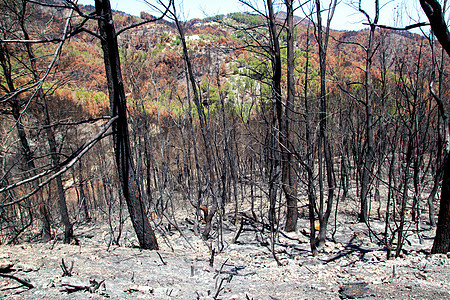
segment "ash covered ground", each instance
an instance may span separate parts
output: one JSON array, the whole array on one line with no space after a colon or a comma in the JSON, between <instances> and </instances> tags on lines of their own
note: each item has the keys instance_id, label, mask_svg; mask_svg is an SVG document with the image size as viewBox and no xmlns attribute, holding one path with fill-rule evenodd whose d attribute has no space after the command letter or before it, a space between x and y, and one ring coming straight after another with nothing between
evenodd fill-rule
<instances>
[{"instance_id":1,"label":"ash covered ground","mask_svg":"<svg viewBox=\"0 0 450 300\"><path fill-rule=\"evenodd\" d=\"M160 251L139 250L129 221L124 224L120 246L109 246L109 226L90 223L74 226L78 244L68 245L57 239L45 243L35 242L0 246L0 264L7 274L31 284L33 288L27 287L12 277L0 277L0 297L10 299L209 299L329 299L348 298L383 299L450 299L450 255L429 255L435 231L423 225L420 233L409 231L400 257L387 260L385 248L368 232L366 224L359 224L341 217L336 224L336 234L329 240L316 257L311 256L307 231L303 229L292 233L280 232L274 249L281 266L277 264L272 253L269 233L258 224L247 220L236 243L231 243L239 227L226 220L223 224L222 247L215 231L211 240L206 242L194 234L191 222L178 222L178 229L166 226L164 232L157 229ZM384 232L384 223L373 221L370 226L374 233ZM298 228L308 228L308 220L300 218ZM331 225L330 234L334 229Z\"/></svg>"}]
</instances>

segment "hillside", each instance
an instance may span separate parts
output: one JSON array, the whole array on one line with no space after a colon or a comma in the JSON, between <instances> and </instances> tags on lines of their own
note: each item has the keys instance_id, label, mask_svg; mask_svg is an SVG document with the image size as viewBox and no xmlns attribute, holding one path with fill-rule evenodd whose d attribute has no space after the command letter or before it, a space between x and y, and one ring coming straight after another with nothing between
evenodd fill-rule
<instances>
[{"instance_id":1,"label":"hillside","mask_svg":"<svg viewBox=\"0 0 450 300\"><path fill-rule=\"evenodd\" d=\"M184 24L196 77L200 80L215 77L218 71L224 72L225 77L236 73L235 66L242 68L251 66L252 62L243 50L245 43L238 37L243 35L235 28L244 28L258 22L264 25L264 20L257 21L259 17L238 13L211 17L204 20L196 19L188 21ZM152 76L158 78L157 86L169 86L171 91L178 90L183 91L185 82L180 41L174 23L166 21L158 21L126 31L119 36L119 44L122 56L122 62L127 73L135 61L140 59L152 73L144 71L139 74L141 94L152 95ZM106 92L106 86L99 43L92 36L83 33L72 38L64 50L64 58L71 64L77 67L77 76L72 83L89 91ZM354 74L355 78L363 76L359 69L364 69L365 54L361 46L368 35L367 31L331 31L328 60L331 70L338 68L340 72ZM377 39L386 48L383 52L385 63L392 72L396 72L394 58L400 55L405 56L404 62L409 61L408 57L416 57L420 51L419 46L424 43L424 38L418 35L399 31L380 30ZM307 39L314 45L314 32L311 24L307 37L308 22L296 16L296 52L305 53ZM122 12L116 12L114 18L117 31L152 17L143 13L140 18L128 15ZM311 61L313 69L318 70L317 49L313 47ZM127 94L134 97L132 84L125 75ZM377 58L374 63L376 73L380 73L381 63ZM282 25L285 13L279 12L277 18ZM298 58L298 71L302 72L302 59ZM92 11L93 7L85 7L86 12ZM424 60L432 59L428 53Z\"/></svg>"}]
</instances>

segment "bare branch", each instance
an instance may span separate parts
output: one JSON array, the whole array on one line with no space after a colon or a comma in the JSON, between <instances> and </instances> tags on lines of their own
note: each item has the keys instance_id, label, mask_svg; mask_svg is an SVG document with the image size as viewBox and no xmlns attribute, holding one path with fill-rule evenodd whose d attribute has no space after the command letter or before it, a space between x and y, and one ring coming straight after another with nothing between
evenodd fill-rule
<instances>
[{"instance_id":1,"label":"bare branch","mask_svg":"<svg viewBox=\"0 0 450 300\"><path fill-rule=\"evenodd\" d=\"M364 25L373 25L373 26L385 29L395 30L400 31L408 30L416 28L430 25L430 23L423 22L419 22L421 23L418 23L410 25L403 27L394 27L380 24L376 24L362 23Z\"/></svg>"},{"instance_id":2,"label":"bare branch","mask_svg":"<svg viewBox=\"0 0 450 300\"><path fill-rule=\"evenodd\" d=\"M57 62L60 54L62 50L62 47L66 39L69 35L70 21L73 14L73 10L71 10L67 19L61 41L60 41L58 46L53 54L53 58L47 67L41 79L37 80L32 86L23 88L23 89L15 91L11 96L4 100L4 102L27 90L29 90L33 87L36 87L33 93L29 99L22 112L21 115L26 111L34 98L42 88L44 82ZM20 122L20 116L17 122Z\"/></svg>"},{"instance_id":3,"label":"bare branch","mask_svg":"<svg viewBox=\"0 0 450 300\"><path fill-rule=\"evenodd\" d=\"M62 41L60 38L56 38L52 39L34 40L25 40L21 39L9 40L0 40L0 43L16 43L29 44L33 44L52 43L58 43Z\"/></svg>"},{"instance_id":4,"label":"bare branch","mask_svg":"<svg viewBox=\"0 0 450 300\"><path fill-rule=\"evenodd\" d=\"M169 9L173 0L170 0L170 1L167 7L165 7L165 10L160 17L149 20L146 20L136 24L131 25L121 29L116 32L116 37L120 35L123 32L130 29L143 25L148 23L155 22L161 20L166 16L169 11Z\"/></svg>"},{"instance_id":5,"label":"bare branch","mask_svg":"<svg viewBox=\"0 0 450 300\"><path fill-rule=\"evenodd\" d=\"M64 173L72 167L76 162L80 160L83 155L87 153L96 143L104 137L106 132L109 128L118 118L118 115L110 120L100 132L90 140L84 144L81 148L75 151L76 155L72 155L64 166L58 171L35 187L36 188L26 195L18 199L0 205L1 208L13 205L22 201L33 195L52 180L58 176ZM36 180L52 173L56 171L56 168L52 168L38 174L34 176L21 181L0 189L0 193L5 192L22 185Z\"/></svg>"},{"instance_id":6,"label":"bare branch","mask_svg":"<svg viewBox=\"0 0 450 300\"><path fill-rule=\"evenodd\" d=\"M116 32L116 37L127 30L141 26L149 23L154 22L161 20L166 16L173 1L174 0L170 0L168 5L167 6L163 5L165 8L165 10L160 17L149 20L147 20L134 24L131 25L121 29ZM144 0L147 4L152 6L153 8L153 5L149 4L150 3Z\"/></svg>"},{"instance_id":7,"label":"bare branch","mask_svg":"<svg viewBox=\"0 0 450 300\"><path fill-rule=\"evenodd\" d=\"M51 127L62 126L70 126L79 125L87 123L95 122L101 120L110 119L110 116L100 116L102 117L90 118L83 120L70 122L68 121L61 121L52 123L52 124L41 126L28 127L26 128L35 129L46 129Z\"/></svg>"}]
</instances>

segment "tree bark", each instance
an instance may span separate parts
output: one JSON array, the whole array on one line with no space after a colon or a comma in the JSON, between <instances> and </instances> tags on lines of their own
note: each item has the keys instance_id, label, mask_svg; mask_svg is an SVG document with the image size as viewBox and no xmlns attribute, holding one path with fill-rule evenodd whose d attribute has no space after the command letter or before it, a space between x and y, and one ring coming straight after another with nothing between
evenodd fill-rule
<instances>
[{"instance_id":1,"label":"tree bark","mask_svg":"<svg viewBox=\"0 0 450 300\"><path fill-rule=\"evenodd\" d=\"M313 142L312 122L313 120L310 102L308 98L309 84L309 73L310 51L310 45L309 32L310 28L308 25L306 37L307 37L305 49L306 55L304 87L303 88L305 108L305 132L307 146L306 147L306 164L307 184L308 206L310 234L310 244L311 252L314 257L317 253L317 249L315 241L316 232L315 231L315 219L316 197L314 187L315 178L314 173L314 154L315 150Z\"/></svg>"},{"instance_id":2,"label":"tree bark","mask_svg":"<svg viewBox=\"0 0 450 300\"><path fill-rule=\"evenodd\" d=\"M375 0L375 15L374 22L370 24L369 37L368 45L366 51L365 89L365 100L364 107L365 105L366 122L365 126L366 136L365 142L366 146L364 158L363 169L361 173L360 210L359 217L359 222L368 222L369 206L370 197L369 193L371 184L372 171L373 169L375 152L374 147L374 133L373 126L374 128L373 113L373 94L374 96L372 80L372 65L375 49L374 45L375 31L379 16L379 4L378 0ZM366 13L360 7L360 11L366 15L368 21L370 22L370 19Z\"/></svg>"},{"instance_id":3,"label":"tree bark","mask_svg":"<svg viewBox=\"0 0 450 300\"><path fill-rule=\"evenodd\" d=\"M319 206L319 212L318 216L320 224L319 232L316 243L320 247L324 245L326 237L327 227L333 204L334 198L335 181L333 157L331 151L331 147L327 131L328 130L327 117L328 112L327 103L326 78L326 68L327 51L329 36L330 24L337 2L333 0L330 4L330 10L328 14L326 27L324 32L322 25L322 12L320 4L320 0L315 0L316 8L317 21L316 30L316 38L318 43L319 49L320 81L320 100L319 123L319 147L318 151L319 157L318 161L319 169L319 185L320 189ZM328 187L328 191L325 212L323 210L325 205L324 200L323 185L324 179L322 163L323 159L325 161L326 179Z\"/></svg>"},{"instance_id":4,"label":"tree bark","mask_svg":"<svg viewBox=\"0 0 450 300\"><path fill-rule=\"evenodd\" d=\"M445 161L443 177L441 191L441 195L440 208L438 218L438 222L436 232L436 234L431 252L432 253L446 253L450 251L450 160L447 153Z\"/></svg>"},{"instance_id":5,"label":"tree bark","mask_svg":"<svg viewBox=\"0 0 450 300\"><path fill-rule=\"evenodd\" d=\"M443 177L441 191L440 208L438 218L438 223L436 231L436 234L431 252L434 253L446 253L450 251L450 177L449 142L448 131L446 131L446 136L444 137L445 151L443 159ZM442 8L437 0L420 0L420 3L430 22L434 34L448 55L450 55L450 34L447 25L446 25ZM435 95L435 98L440 106L443 114L445 125L448 129L447 116L440 101Z\"/></svg>"},{"instance_id":6,"label":"tree bark","mask_svg":"<svg viewBox=\"0 0 450 300\"><path fill-rule=\"evenodd\" d=\"M450 33L447 26L445 22L443 11L441 6L437 0L419 0L423 10L427 16L430 22L431 27L434 34L437 38L440 43L450 57Z\"/></svg>"},{"instance_id":7,"label":"tree bark","mask_svg":"<svg viewBox=\"0 0 450 300\"><path fill-rule=\"evenodd\" d=\"M271 169L269 181L269 198L270 203L269 208L269 217L272 233L275 233L276 214L275 210L280 171L281 171L280 153L280 131L283 126L282 115L281 83L281 56L278 36L273 9L273 5L271 0L267 0L270 41L270 51L272 66L271 91L272 95L272 122L270 125L273 127L269 129L269 135L270 169Z\"/></svg>"},{"instance_id":8,"label":"tree bark","mask_svg":"<svg viewBox=\"0 0 450 300\"><path fill-rule=\"evenodd\" d=\"M131 156L127 116L126 100L123 82L120 65L117 38L112 17L111 5L109 0L95 0L96 13L99 18L98 25L101 38L101 43L104 56L104 62L107 79L111 113L112 117L118 116L117 121L113 125L113 140L115 156L123 196L126 201L131 220L141 248L153 250L159 249L155 234L149 222L137 180Z\"/></svg>"},{"instance_id":9,"label":"tree bark","mask_svg":"<svg viewBox=\"0 0 450 300\"><path fill-rule=\"evenodd\" d=\"M287 9L287 25L286 29L287 33L287 96L284 117L284 125L282 128L282 135L280 138L280 143L284 145L281 150L282 156L282 186L286 198L287 212L285 230L289 232L296 230L298 217L297 198L297 180L294 168L292 156L292 149L293 147L291 139L290 121L294 104L295 87L294 76L294 35L293 12L293 0L285 0L285 4Z\"/></svg>"},{"instance_id":10,"label":"tree bark","mask_svg":"<svg viewBox=\"0 0 450 300\"><path fill-rule=\"evenodd\" d=\"M62 183L62 179L60 175L55 178L57 187L58 197L58 204L61 218L61 222L64 227L64 243L69 243L73 237L73 227L70 221L67 206L64 188ZM46 131L47 135L47 140L49 147L52 164L56 169L58 172L60 168L60 162L57 148L56 139L53 131L51 127L48 127ZM47 105L47 101L42 91L39 92L39 93L44 105L44 125L50 125L50 118Z\"/></svg>"}]
</instances>

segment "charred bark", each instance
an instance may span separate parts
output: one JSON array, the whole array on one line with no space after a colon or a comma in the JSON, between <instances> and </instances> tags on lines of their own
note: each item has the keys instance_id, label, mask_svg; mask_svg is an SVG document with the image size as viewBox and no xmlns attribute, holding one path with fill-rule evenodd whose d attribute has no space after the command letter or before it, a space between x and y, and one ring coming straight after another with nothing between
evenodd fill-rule
<instances>
[{"instance_id":1,"label":"charred bark","mask_svg":"<svg viewBox=\"0 0 450 300\"><path fill-rule=\"evenodd\" d=\"M288 231L295 231L297 226L298 213L297 202L297 180L294 168L293 155L293 146L291 138L291 131L290 127L291 117L294 105L295 86L294 75L294 38L293 9L293 0L285 0L285 4L287 9L287 25L286 29L287 33L287 96L284 117L284 123L282 129L282 135L280 138L280 142L283 146L282 155L282 185L286 200L287 212L285 230Z\"/></svg>"},{"instance_id":2,"label":"charred bark","mask_svg":"<svg viewBox=\"0 0 450 300\"><path fill-rule=\"evenodd\" d=\"M445 149L443 159L443 177L441 189L440 210L439 209L438 221L435 238L431 252L434 253L446 253L450 251L450 175L449 144L448 130L446 130L444 139ZM450 55L450 34L444 18L443 10L438 1L436 0L420 0L420 3L430 22L434 34L448 55ZM433 95L437 101L443 116L444 126L448 129L448 123L447 114L445 113L443 104L441 99L435 95Z\"/></svg>"},{"instance_id":3,"label":"charred bark","mask_svg":"<svg viewBox=\"0 0 450 300\"><path fill-rule=\"evenodd\" d=\"M113 19L110 2L109 0L96 0L95 5L98 18L98 24L101 40L101 44L104 55L104 62L107 80L112 117L118 116L118 120L113 123L113 139L115 158L118 170L121 189L128 208L129 214L141 248L153 250L159 249L155 234L148 219L131 156L127 116L126 99L121 71L117 39Z\"/></svg>"}]
</instances>

